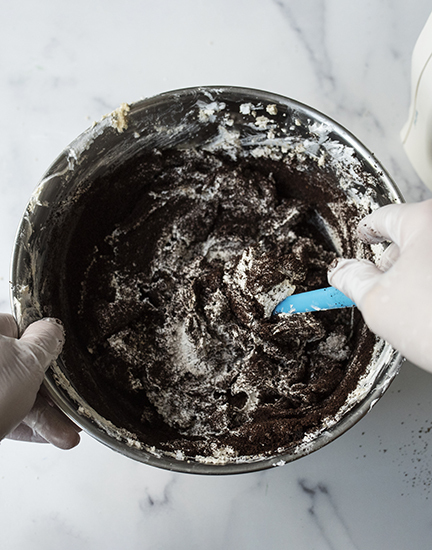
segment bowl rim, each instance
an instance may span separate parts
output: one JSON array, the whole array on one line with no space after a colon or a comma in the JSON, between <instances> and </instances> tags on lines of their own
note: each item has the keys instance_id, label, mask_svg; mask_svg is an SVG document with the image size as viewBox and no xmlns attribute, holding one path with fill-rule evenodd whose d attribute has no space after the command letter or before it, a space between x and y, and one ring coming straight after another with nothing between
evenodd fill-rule
<instances>
[{"instance_id":1,"label":"bowl rim","mask_svg":"<svg viewBox=\"0 0 432 550\"><path fill-rule=\"evenodd\" d=\"M398 372L403 360L403 356L386 343L389 365L385 371L381 373L374 386L363 399L354 405L346 416L337 421L333 426L317 435L312 441L300 443L292 452L251 460L218 464L173 458L164 454L160 456L127 444L114 438L92 421L79 412L76 406L72 406L72 400L59 385L51 368L46 372L43 386L49 397L60 409L69 418L93 438L112 449L128 457L143 463L160 468L183 473L215 475L224 475L255 472L291 462L321 448L339 437L360 420L381 397ZM222 94L233 94L244 97L244 102L261 101L285 105L293 111L297 111L315 120L331 125L337 135L363 159L368 162L371 168L379 177L393 197L394 202L405 202L401 193L385 169L370 150L348 130L335 120L312 107L283 95L258 89L235 86L197 86L177 89L139 100L129 105L129 115L137 115L145 111L151 106L156 106L170 100L180 101L195 94L206 94L210 97ZM23 236L29 222L25 220L26 213L22 218L15 239L10 272L11 288L10 297L13 310L22 329L22 317L20 309L17 305L17 290L24 243ZM91 136L95 129L94 125L83 132L64 149L46 171L39 184L30 198L26 211L41 189L67 160L69 152L76 142ZM96 126L104 124L105 117Z\"/></svg>"}]
</instances>

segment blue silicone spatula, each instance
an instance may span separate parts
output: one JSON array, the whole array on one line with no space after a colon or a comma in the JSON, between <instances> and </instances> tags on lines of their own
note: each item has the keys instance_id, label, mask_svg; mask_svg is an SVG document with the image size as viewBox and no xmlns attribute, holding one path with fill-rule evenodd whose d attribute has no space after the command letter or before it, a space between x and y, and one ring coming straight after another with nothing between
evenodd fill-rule
<instances>
[{"instance_id":1,"label":"blue silicone spatula","mask_svg":"<svg viewBox=\"0 0 432 550\"><path fill-rule=\"evenodd\" d=\"M286 313L284 314L298 313L341 308L351 307L355 306L354 302L338 290L332 287L329 287L302 293L290 295L275 307L273 313L274 314Z\"/></svg>"}]
</instances>

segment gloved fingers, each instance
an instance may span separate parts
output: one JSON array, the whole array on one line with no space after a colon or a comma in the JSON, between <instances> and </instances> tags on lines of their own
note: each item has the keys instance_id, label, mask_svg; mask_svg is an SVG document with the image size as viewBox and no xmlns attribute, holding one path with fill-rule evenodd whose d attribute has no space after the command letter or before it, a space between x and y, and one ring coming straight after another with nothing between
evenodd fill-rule
<instances>
[{"instance_id":1,"label":"gloved fingers","mask_svg":"<svg viewBox=\"0 0 432 550\"><path fill-rule=\"evenodd\" d=\"M423 202L408 204L391 204L380 208L364 218L359 224L357 230L360 239L368 243L372 244L388 240L396 243L401 250L408 244L412 238L416 239L418 236L429 235L432 231L432 199Z\"/></svg>"},{"instance_id":2,"label":"gloved fingers","mask_svg":"<svg viewBox=\"0 0 432 550\"><path fill-rule=\"evenodd\" d=\"M47 318L35 322L29 325L19 340L20 346L33 354L43 370L45 372L49 365L60 353L64 344L64 331L61 322L55 319Z\"/></svg>"},{"instance_id":3,"label":"gloved fingers","mask_svg":"<svg viewBox=\"0 0 432 550\"><path fill-rule=\"evenodd\" d=\"M357 228L357 233L362 241L372 244L379 243L388 240L400 244L400 232L401 218L407 205L405 204L391 204L378 209L361 220Z\"/></svg>"},{"instance_id":4,"label":"gloved fingers","mask_svg":"<svg viewBox=\"0 0 432 550\"><path fill-rule=\"evenodd\" d=\"M38 395L35 403L28 415L24 418L23 423L43 440L52 444L61 449L70 449L74 447L79 443L80 439L79 433L80 429L60 411L56 408L50 405L44 397Z\"/></svg>"},{"instance_id":5,"label":"gloved fingers","mask_svg":"<svg viewBox=\"0 0 432 550\"><path fill-rule=\"evenodd\" d=\"M14 317L10 314L0 313L0 334L7 337L16 338L18 337L18 327Z\"/></svg>"},{"instance_id":6,"label":"gloved fingers","mask_svg":"<svg viewBox=\"0 0 432 550\"><path fill-rule=\"evenodd\" d=\"M376 267L372 262L366 260L348 259L339 259L329 267L328 276L328 280L330 284L342 292L352 300L361 311L363 299L367 294L377 283L384 273Z\"/></svg>"},{"instance_id":7,"label":"gloved fingers","mask_svg":"<svg viewBox=\"0 0 432 550\"><path fill-rule=\"evenodd\" d=\"M37 433L35 432L28 426L22 423L14 429L6 438L7 439L18 441L37 443L49 443Z\"/></svg>"},{"instance_id":8,"label":"gloved fingers","mask_svg":"<svg viewBox=\"0 0 432 550\"><path fill-rule=\"evenodd\" d=\"M11 402L16 405L12 409L22 408L22 402L26 402L26 406L30 405L24 415L30 410L43 379L44 374L50 363L57 357L61 350L64 342L64 334L62 325L51 320L42 320L29 325L20 339L0 336L0 345L1 359L4 365L0 372L0 380L2 384L0 388L0 395L7 392L0 404L0 410L5 402Z\"/></svg>"},{"instance_id":9,"label":"gloved fingers","mask_svg":"<svg viewBox=\"0 0 432 550\"><path fill-rule=\"evenodd\" d=\"M57 356L61 349L64 341L64 336L62 326L55 322L42 320L34 323L28 327L23 336L19 339L4 336L0 336L0 440L5 437L15 429L32 409L46 369Z\"/></svg>"},{"instance_id":10,"label":"gloved fingers","mask_svg":"<svg viewBox=\"0 0 432 550\"><path fill-rule=\"evenodd\" d=\"M377 262L377 266L381 271L385 272L389 269L395 264L398 259L400 255L400 250L399 246L395 243L391 243L385 250L381 257Z\"/></svg>"}]
</instances>

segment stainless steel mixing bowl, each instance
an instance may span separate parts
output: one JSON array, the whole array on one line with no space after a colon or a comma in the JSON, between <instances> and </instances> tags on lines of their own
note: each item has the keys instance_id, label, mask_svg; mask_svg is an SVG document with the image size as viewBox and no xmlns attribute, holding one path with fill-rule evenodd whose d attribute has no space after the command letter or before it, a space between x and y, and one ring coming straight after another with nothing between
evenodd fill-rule
<instances>
[{"instance_id":1,"label":"stainless steel mixing bowl","mask_svg":"<svg viewBox=\"0 0 432 550\"><path fill-rule=\"evenodd\" d=\"M74 197L83 183L103 173L108 166L119 165L139 151L156 148L223 147L229 152L239 147L261 154L273 147L277 150L292 150L294 154L315 157L317 169L332 170L349 199L370 209L392 202L402 202L402 197L386 172L372 154L350 133L331 119L311 108L288 98L262 91L229 87L202 87L173 91L121 107L84 132L62 152L45 174L30 200L17 234L11 272L13 309L22 329L43 314L41 297L44 281L41 275L46 257L53 216L58 218L74 207ZM67 368L61 355L48 372L44 382L46 390L58 407L86 432L109 447L131 458L148 464L181 472L208 474L225 474L251 472L287 463L318 449L337 438L358 421L382 395L399 370L402 357L385 342L379 342L367 374L338 415L326 427L309 436L293 449L256 460L211 464L164 455L155 449L141 448L117 426L100 416L78 393L68 379ZM67 327L69 338L73 337L73 327Z\"/></svg>"}]
</instances>

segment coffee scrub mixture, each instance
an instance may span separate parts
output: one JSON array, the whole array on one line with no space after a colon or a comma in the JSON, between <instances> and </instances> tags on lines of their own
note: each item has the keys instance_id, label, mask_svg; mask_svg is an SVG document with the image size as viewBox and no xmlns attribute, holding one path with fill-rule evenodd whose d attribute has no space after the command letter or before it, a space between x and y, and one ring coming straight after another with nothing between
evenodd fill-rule
<instances>
[{"instance_id":1,"label":"coffee scrub mixture","mask_svg":"<svg viewBox=\"0 0 432 550\"><path fill-rule=\"evenodd\" d=\"M299 169L295 161L248 157L234 159L225 153L190 150L147 151L96 179L78 199L64 234L59 233L52 253L67 278L59 283L47 314L58 316L75 329L68 339L63 355L71 382L92 408L113 424L125 430L137 446L182 458L216 462L271 456L294 447L308 434L320 429L335 415L355 388L370 359L375 340L355 308L290 315L271 316L274 308L287 295L327 286L326 269L337 254L329 234L338 235L338 245L342 254L354 255L358 246L354 230L360 214L347 200L345 194L333 184L325 170ZM55 282L56 272L45 274Z\"/></svg>"}]
</instances>

